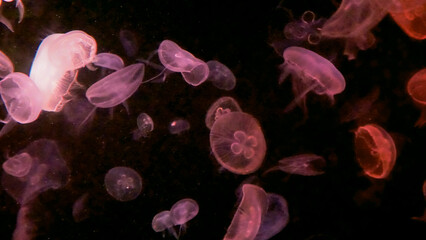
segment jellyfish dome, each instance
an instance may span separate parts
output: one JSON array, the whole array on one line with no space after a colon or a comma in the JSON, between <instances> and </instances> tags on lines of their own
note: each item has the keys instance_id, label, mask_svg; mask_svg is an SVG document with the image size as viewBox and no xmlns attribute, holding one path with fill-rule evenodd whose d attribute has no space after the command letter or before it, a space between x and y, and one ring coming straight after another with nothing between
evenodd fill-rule
<instances>
[{"instance_id":1,"label":"jellyfish dome","mask_svg":"<svg viewBox=\"0 0 426 240\"><path fill-rule=\"evenodd\" d=\"M334 95L341 93L345 89L346 83L344 77L336 67L328 60L314 52L300 47L289 47L284 51L283 56L285 61L282 66L283 72L280 78L279 82L282 82L288 75L292 75L293 92L295 95L295 101L287 107L286 111L291 110L295 105L299 105L306 113L306 102L305 98L306 94L312 91L319 95L327 95L334 104Z\"/></svg>"},{"instance_id":2,"label":"jellyfish dome","mask_svg":"<svg viewBox=\"0 0 426 240\"><path fill-rule=\"evenodd\" d=\"M407 84L407 91L408 93L411 97L414 103L422 110L421 115L417 122L416 121L416 126L423 126L426 122L426 68L424 68L414 74L409 80Z\"/></svg>"},{"instance_id":3,"label":"jellyfish dome","mask_svg":"<svg viewBox=\"0 0 426 240\"><path fill-rule=\"evenodd\" d=\"M241 112L230 112L215 121L211 129L210 136L210 145L217 161L226 169L236 174L249 174L259 169L264 159L266 152L266 142L260 125L256 119L249 114Z\"/></svg>"},{"instance_id":4,"label":"jellyfish dome","mask_svg":"<svg viewBox=\"0 0 426 240\"><path fill-rule=\"evenodd\" d=\"M1 51L0 52L0 78L4 78L7 75L13 72L14 70L14 66L12 62L11 61L8 56Z\"/></svg>"}]
</instances>

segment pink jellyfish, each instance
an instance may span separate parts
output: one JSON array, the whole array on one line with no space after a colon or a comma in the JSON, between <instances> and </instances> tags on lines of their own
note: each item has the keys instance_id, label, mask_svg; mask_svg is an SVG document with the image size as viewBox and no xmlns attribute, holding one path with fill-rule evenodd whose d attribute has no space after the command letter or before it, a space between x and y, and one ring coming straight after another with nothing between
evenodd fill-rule
<instances>
[{"instance_id":1,"label":"pink jellyfish","mask_svg":"<svg viewBox=\"0 0 426 240\"><path fill-rule=\"evenodd\" d=\"M22 0L14 0L16 1L15 7L18 8L19 16L19 23L22 22L24 15L25 10L24 7ZM14 32L11 22L4 16L2 12L2 8L1 7L0 9L0 23L3 23L10 31ZM3 0L6 2L10 2L15 1L13 0ZM1 6L2 4L2 0L0 0L0 8Z\"/></svg>"},{"instance_id":2,"label":"pink jellyfish","mask_svg":"<svg viewBox=\"0 0 426 240\"><path fill-rule=\"evenodd\" d=\"M210 106L207 112L205 120L206 125L210 130L215 121L223 115L230 112L242 112L242 111L238 103L234 98L225 96L218 99Z\"/></svg>"},{"instance_id":3,"label":"pink jellyfish","mask_svg":"<svg viewBox=\"0 0 426 240\"><path fill-rule=\"evenodd\" d=\"M210 136L210 145L217 161L226 169L237 174L248 174L253 172L260 168L266 153L266 144L264 136L258 121L252 116L246 113L240 112L231 112L224 115L215 121L211 129Z\"/></svg>"},{"instance_id":4,"label":"pink jellyfish","mask_svg":"<svg viewBox=\"0 0 426 240\"><path fill-rule=\"evenodd\" d=\"M280 170L287 173L291 174L295 174L305 176L315 176L323 174L326 163L325 159L321 156L313 154L301 154L293 156L284 158L279 161L278 166L273 167L265 172L266 173L271 171Z\"/></svg>"},{"instance_id":5,"label":"pink jellyfish","mask_svg":"<svg viewBox=\"0 0 426 240\"><path fill-rule=\"evenodd\" d=\"M292 86L295 99L286 107L285 112L292 110L297 105L301 107L306 114L307 110L306 105L306 95L312 91L319 95L326 95L334 104L334 95L342 92L345 88L345 79L338 69L329 61L316 53L301 47L289 47L284 51L283 55L285 62L281 67L282 69L282 73L278 82L283 82L288 75L292 75Z\"/></svg>"},{"instance_id":6,"label":"pink jellyfish","mask_svg":"<svg viewBox=\"0 0 426 240\"><path fill-rule=\"evenodd\" d=\"M12 62L11 61L8 56L1 51L0 52L0 78L3 78L14 71L14 66Z\"/></svg>"},{"instance_id":7,"label":"pink jellyfish","mask_svg":"<svg viewBox=\"0 0 426 240\"><path fill-rule=\"evenodd\" d=\"M421 113L419 118L415 125L421 127L426 123L426 68L424 68L414 74L409 80L407 84L407 91L408 93L411 97L416 106L420 108L421 109Z\"/></svg>"},{"instance_id":8,"label":"pink jellyfish","mask_svg":"<svg viewBox=\"0 0 426 240\"><path fill-rule=\"evenodd\" d=\"M140 175L136 171L131 168L125 167L114 167L107 172L104 179L105 187L108 193L114 198L119 201L130 201L136 199L139 195L142 189L142 179Z\"/></svg>"}]
</instances>

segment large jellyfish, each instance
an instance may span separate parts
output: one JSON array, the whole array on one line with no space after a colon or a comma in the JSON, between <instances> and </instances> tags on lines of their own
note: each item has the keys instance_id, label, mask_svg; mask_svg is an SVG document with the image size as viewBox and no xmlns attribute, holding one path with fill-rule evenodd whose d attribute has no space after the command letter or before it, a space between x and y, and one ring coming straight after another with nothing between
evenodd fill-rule
<instances>
[{"instance_id":1,"label":"large jellyfish","mask_svg":"<svg viewBox=\"0 0 426 240\"><path fill-rule=\"evenodd\" d=\"M279 80L280 83L286 79L288 75L292 75L292 86L295 97L292 103L289 104L285 110L286 112L292 110L297 105L301 107L305 113L307 112L306 103L306 95L312 91L319 95L326 95L334 104L334 95L340 93L344 90L346 85L344 77L336 67L329 61L316 53L301 47L289 47L284 51L283 55L285 62L281 67L282 69L282 73Z\"/></svg>"},{"instance_id":2,"label":"large jellyfish","mask_svg":"<svg viewBox=\"0 0 426 240\"><path fill-rule=\"evenodd\" d=\"M75 30L64 34L53 34L44 39L40 45L33 62L29 76L35 83L43 95L43 102L42 109L46 111L52 111L57 112L61 111L63 107L69 100L67 95L70 89L76 81L78 70L93 61L96 55L97 45L95 39L83 31Z\"/></svg>"},{"instance_id":3,"label":"large jellyfish","mask_svg":"<svg viewBox=\"0 0 426 240\"><path fill-rule=\"evenodd\" d=\"M142 179L140 175L134 170L130 168L126 167L114 167L107 172L104 179L105 187L108 193L114 198L119 201L130 201L136 199L139 195L142 189Z\"/></svg>"},{"instance_id":4,"label":"large jellyfish","mask_svg":"<svg viewBox=\"0 0 426 240\"><path fill-rule=\"evenodd\" d=\"M413 101L421 110L421 114L418 120L415 125L420 127L424 125L426 122L426 68L424 68L414 74L409 80L407 84L407 91L408 93L411 97Z\"/></svg>"},{"instance_id":5,"label":"large jellyfish","mask_svg":"<svg viewBox=\"0 0 426 240\"><path fill-rule=\"evenodd\" d=\"M381 127L375 124L367 124L358 128L355 133L355 150L356 158L366 175L367 175L373 178L380 179L386 178L392 170L395 164L397 154L395 144L391 136Z\"/></svg>"},{"instance_id":6,"label":"large jellyfish","mask_svg":"<svg viewBox=\"0 0 426 240\"><path fill-rule=\"evenodd\" d=\"M242 193L243 195L241 201L230 225L227 230L224 240L254 240L260 228L263 218L267 211L268 205L268 200L266 192L261 188L255 185L249 184L244 184L242 187Z\"/></svg>"},{"instance_id":7,"label":"large jellyfish","mask_svg":"<svg viewBox=\"0 0 426 240\"><path fill-rule=\"evenodd\" d=\"M211 128L210 137L210 145L217 161L226 169L237 174L248 174L257 170L263 162L266 152L266 142L261 128L257 120L249 114L241 112L230 112L217 119Z\"/></svg>"},{"instance_id":8,"label":"large jellyfish","mask_svg":"<svg viewBox=\"0 0 426 240\"><path fill-rule=\"evenodd\" d=\"M8 159L3 165L4 172L2 178L2 184L7 193L22 205L24 205L34 199L41 193L51 189L57 189L63 186L68 182L70 174L69 170L59 151L58 147L55 141L46 139L41 139L33 142L16 155Z\"/></svg>"},{"instance_id":9,"label":"large jellyfish","mask_svg":"<svg viewBox=\"0 0 426 240\"><path fill-rule=\"evenodd\" d=\"M371 32L372 29L384 18L387 13L387 11L374 0L343 0L339 8L324 24L321 31L322 37L330 38L345 39L345 48L344 53L350 60L355 59L358 49L365 50L371 47L375 42L375 38Z\"/></svg>"}]
</instances>

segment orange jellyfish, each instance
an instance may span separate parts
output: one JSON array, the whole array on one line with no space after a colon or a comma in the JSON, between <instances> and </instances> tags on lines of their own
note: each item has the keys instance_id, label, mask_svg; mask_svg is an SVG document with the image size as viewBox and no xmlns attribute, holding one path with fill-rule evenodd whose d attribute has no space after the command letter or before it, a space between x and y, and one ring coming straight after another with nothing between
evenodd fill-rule
<instances>
[{"instance_id":1,"label":"orange jellyfish","mask_svg":"<svg viewBox=\"0 0 426 240\"><path fill-rule=\"evenodd\" d=\"M410 79L407 84L407 91L409 95L410 95L416 106L418 106L421 110L421 114L418 120L415 125L420 127L424 125L426 122L426 68L424 68L413 75Z\"/></svg>"},{"instance_id":2,"label":"orange jellyfish","mask_svg":"<svg viewBox=\"0 0 426 240\"><path fill-rule=\"evenodd\" d=\"M255 185L249 184L244 184L242 188L243 197L241 201L230 225L227 230L224 240L254 240L260 228L263 218L267 211L268 207L268 198L266 192L261 188Z\"/></svg>"},{"instance_id":3,"label":"orange jellyfish","mask_svg":"<svg viewBox=\"0 0 426 240\"><path fill-rule=\"evenodd\" d=\"M260 126L257 120L249 114L241 112L229 112L215 121L211 129L210 136L210 144L214 155L218 162L226 169L236 174L249 174L260 168L266 153L266 142Z\"/></svg>"},{"instance_id":4,"label":"orange jellyfish","mask_svg":"<svg viewBox=\"0 0 426 240\"><path fill-rule=\"evenodd\" d=\"M380 126L373 124L368 124L358 128L355 133L355 149L356 159L366 174L372 178L381 179L386 178L392 170L395 164L397 154L395 144L391 136Z\"/></svg>"}]
</instances>

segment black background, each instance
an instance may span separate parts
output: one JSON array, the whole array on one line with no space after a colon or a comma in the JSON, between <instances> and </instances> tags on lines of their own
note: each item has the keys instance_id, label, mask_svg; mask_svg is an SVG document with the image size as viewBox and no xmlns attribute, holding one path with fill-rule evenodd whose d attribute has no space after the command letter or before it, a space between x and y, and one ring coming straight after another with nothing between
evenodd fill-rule
<instances>
[{"instance_id":1,"label":"black background","mask_svg":"<svg viewBox=\"0 0 426 240\"><path fill-rule=\"evenodd\" d=\"M122 56L126 64L135 63L137 58L146 58L165 39L170 39L199 58L205 60L215 59L227 65L237 77L237 88L228 92L214 88L209 82L197 87L188 86L178 74L171 75L164 84L145 84L128 100L130 116L122 105L115 107L112 120L108 109L98 109L93 122L78 135L73 134L73 128L62 113L42 113L36 122L18 126L0 140L3 161L37 139L46 138L56 140L71 171L70 181L65 187L40 194L34 202L30 218L37 227L35 239L162 239L162 234L154 232L151 227L152 217L158 212L168 209L178 200L188 197L198 201L200 208L199 215L189 222L182 239L222 239L238 204L235 192L239 185L249 177L267 191L280 194L288 200L290 223L273 239L384 239L390 237L405 239L425 239L425 222L411 220L412 216L422 216L425 205L421 186L426 177L426 129L413 127L421 113L412 103L405 89L408 79L425 65L425 42L411 39L387 16L373 31L377 41L375 47L359 53L355 60L349 62L342 54L341 41L327 41L318 46L304 45L330 58L346 78L346 91L336 96L336 103L331 106L326 97L309 94L307 99L309 112L306 121L300 108L285 114L282 109L293 100L290 80L278 86L279 66L284 59L271 48L272 43L283 43L282 28L290 21L299 18L305 10L312 10L320 17L329 17L338 8L338 3L328 0L304 1L259 1L255 3L237 0L194 1L190 0L160 1L82 1L58 1L36 0L24 2L26 9L24 21L19 24L14 21L15 33L0 25L0 47L13 61L16 71L28 74L38 46L43 38L55 32L62 33L77 29L85 31L97 40L99 52L111 52ZM263 129L268 148L264 163L259 171L249 176L239 176L221 169L211 152L209 144L209 130L205 127L204 118L210 104L222 96L232 96L237 100L243 110L257 118ZM374 180L364 175L356 162L353 147L353 133L359 124L376 123L389 131L397 144L398 156L396 164L390 176L383 180ZM143 190L138 198L129 202L118 202L106 193L103 183L105 173L114 166L128 166L139 172L143 179ZM290 176L282 172L275 172L263 177L260 173L275 165L281 158L302 153L313 153L323 156L327 161L326 174L315 177ZM10 239L14 229L19 205L0 187L0 239ZM136 127L136 117L141 112L147 112L154 119L155 129L149 138L134 142L131 133ZM140 48L136 57L127 57L119 39L119 32L124 29L136 34ZM71 215L73 202L84 193L89 193L88 209L90 218L76 224ZM192 129L179 135L171 135L167 128L169 122L178 117L189 121ZM78 80L87 87L100 78L100 73L82 69ZM10 19L17 19L17 10L9 3L3 3L3 13ZM369 106L358 101L373 91L380 91L377 100ZM348 114L362 107L367 108L357 121L343 121ZM147 69L147 77L155 75L155 71Z\"/></svg>"}]
</instances>

